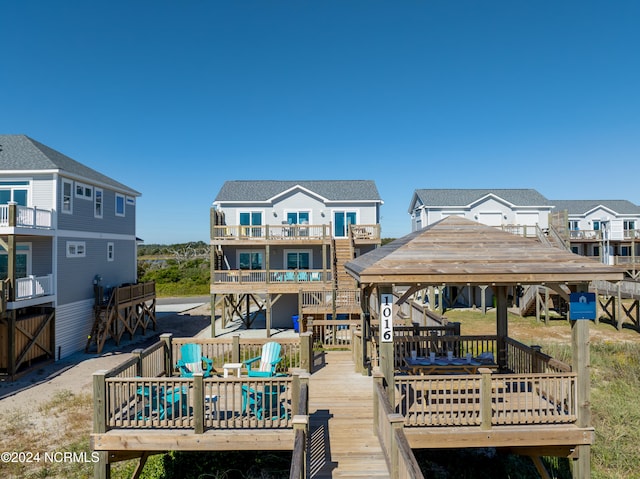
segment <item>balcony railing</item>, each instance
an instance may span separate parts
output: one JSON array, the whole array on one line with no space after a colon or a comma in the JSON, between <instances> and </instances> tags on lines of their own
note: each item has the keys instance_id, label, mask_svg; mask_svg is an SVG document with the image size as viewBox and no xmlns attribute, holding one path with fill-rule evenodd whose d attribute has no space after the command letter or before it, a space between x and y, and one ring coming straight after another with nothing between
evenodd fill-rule
<instances>
[{"instance_id":1,"label":"balcony railing","mask_svg":"<svg viewBox=\"0 0 640 479\"><path fill-rule=\"evenodd\" d=\"M35 276L31 275L21 278L16 279L16 301L21 300L31 299L36 297L45 296L53 294L53 276L51 274L44 276Z\"/></svg>"},{"instance_id":2,"label":"balcony railing","mask_svg":"<svg viewBox=\"0 0 640 479\"><path fill-rule=\"evenodd\" d=\"M569 230L570 238L571 239L597 240L602 240L602 230Z\"/></svg>"},{"instance_id":3,"label":"balcony railing","mask_svg":"<svg viewBox=\"0 0 640 479\"><path fill-rule=\"evenodd\" d=\"M640 230L638 229L630 229L628 230L624 230L623 233L623 238L626 240L636 239L640 239Z\"/></svg>"},{"instance_id":4,"label":"balcony railing","mask_svg":"<svg viewBox=\"0 0 640 479\"><path fill-rule=\"evenodd\" d=\"M225 270L221 271L214 271L213 276L213 280L215 284L242 284L269 283L278 284L301 283L324 283L332 281L332 273L328 270L272 270L268 271L262 270Z\"/></svg>"},{"instance_id":5,"label":"balcony railing","mask_svg":"<svg viewBox=\"0 0 640 479\"><path fill-rule=\"evenodd\" d=\"M49 210L42 209L35 207L17 206L16 209L15 227L50 229L52 228L52 212ZM10 217L10 205L0 205L0 226L8 226L11 224Z\"/></svg>"},{"instance_id":6,"label":"balcony railing","mask_svg":"<svg viewBox=\"0 0 640 479\"><path fill-rule=\"evenodd\" d=\"M329 239L331 235L330 225L321 225L288 224L284 225L258 225L254 226L232 225L221 225L213 226L211 232L213 240L233 240L237 239L248 240L252 239L259 240L290 240Z\"/></svg>"}]
</instances>

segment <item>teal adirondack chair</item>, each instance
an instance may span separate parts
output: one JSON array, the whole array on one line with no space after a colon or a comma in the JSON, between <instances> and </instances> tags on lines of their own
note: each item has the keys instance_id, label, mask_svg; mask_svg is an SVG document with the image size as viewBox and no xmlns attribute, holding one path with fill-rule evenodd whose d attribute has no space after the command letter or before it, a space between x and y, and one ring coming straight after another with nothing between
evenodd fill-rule
<instances>
[{"instance_id":1,"label":"teal adirondack chair","mask_svg":"<svg viewBox=\"0 0 640 479\"><path fill-rule=\"evenodd\" d=\"M171 419L188 415L188 403L187 392L188 388L184 386L166 390L162 387L158 388L145 386L138 388L137 393L141 401L141 409L138 413L137 420L149 420L156 416L159 420Z\"/></svg>"},{"instance_id":2,"label":"teal adirondack chair","mask_svg":"<svg viewBox=\"0 0 640 479\"><path fill-rule=\"evenodd\" d=\"M268 342L263 345L261 356L243 361L249 377L271 377L276 375L276 367L278 363L282 358L280 357L281 349L281 345L276 342ZM258 361L260 361L257 369L252 369L252 365Z\"/></svg>"},{"instance_id":3,"label":"teal adirondack chair","mask_svg":"<svg viewBox=\"0 0 640 479\"><path fill-rule=\"evenodd\" d=\"M247 385L242 385L242 411L243 415L249 414L253 415L259 420L266 419L270 419L274 420L280 418L285 419L287 414L284 403L279 396L286 391L286 387L282 385L259 385L256 389L252 388Z\"/></svg>"},{"instance_id":4,"label":"teal adirondack chair","mask_svg":"<svg viewBox=\"0 0 640 479\"><path fill-rule=\"evenodd\" d=\"M213 361L210 359L202 355L202 348L200 344L189 343L181 346L180 351L181 358L176 362L176 369L178 369L181 377L193 377L194 373L202 372L204 377L210 377L213 367Z\"/></svg>"}]
</instances>

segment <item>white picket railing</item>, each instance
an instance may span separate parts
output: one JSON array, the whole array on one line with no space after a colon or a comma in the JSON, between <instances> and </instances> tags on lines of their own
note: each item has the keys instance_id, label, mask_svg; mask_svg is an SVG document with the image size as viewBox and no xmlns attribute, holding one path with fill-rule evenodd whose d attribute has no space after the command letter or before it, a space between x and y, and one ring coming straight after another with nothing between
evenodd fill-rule
<instances>
[{"instance_id":1,"label":"white picket railing","mask_svg":"<svg viewBox=\"0 0 640 479\"><path fill-rule=\"evenodd\" d=\"M17 206L16 213L16 227L40 228L45 229L52 229L52 214L51 210L47 210L35 207ZM0 226L9 226L9 205L0 205Z\"/></svg>"},{"instance_id":2,"label":"white picket railing","mask_svg":"<svg viewBox=\"0 0 640 479\"><path fill-rule=\"evenodd\" d=\"M49 295L53 294L53 276L50 274L45 276L36 276L30 275L16 280L16 300L21 300L30 299L36 297Z\"/></svg>"}]
</instances>

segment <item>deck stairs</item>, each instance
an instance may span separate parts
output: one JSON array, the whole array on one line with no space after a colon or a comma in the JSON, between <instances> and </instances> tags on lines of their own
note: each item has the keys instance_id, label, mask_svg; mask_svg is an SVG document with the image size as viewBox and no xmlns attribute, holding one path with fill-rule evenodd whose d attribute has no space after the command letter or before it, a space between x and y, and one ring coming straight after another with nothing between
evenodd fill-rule
<instances>
[{"instance_id":1,"label":"deck stairs","mask_svg":"<svg viewBox=\"0 0 640 479\"><path fill-rule=\"evenodd\" d=\"M350 351L330 351L324 353L324 363L310 378L309 410L310 414L309 475L310 479L345 478L390 478L388 468L378 439L373 430L373 379L355 372L355 366Z\"/></svg>"},{"instance_id":2,"label":"deck stairs","mask_svg":"<svg viewBox=\"0 0 640 479\"><path fill-rule=\"evenodd\" d=\"M344 264L354 259L354 249L350 238L342 239L334 239L334 278L336 278L336 289L340 290L355 289L357 288L356 281L345 271Z\"/></svg>"}]
</instances>

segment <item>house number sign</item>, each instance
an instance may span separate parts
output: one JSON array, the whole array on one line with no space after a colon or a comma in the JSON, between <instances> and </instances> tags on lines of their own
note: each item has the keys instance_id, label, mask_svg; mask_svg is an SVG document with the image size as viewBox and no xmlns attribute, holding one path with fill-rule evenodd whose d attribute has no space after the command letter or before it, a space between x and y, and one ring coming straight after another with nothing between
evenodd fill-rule
<instances>
[{"instance_id":1,"label":"house number sign","mask_svg":"<svg viewBox=\"0 0 640 479\"><path fill-rule=\"evenodd\" d=\"M383 294L381 297L381 309L380 307L381 315L380 327L381 335L381 342L393 342L393 301L394 299L392 294Z\"/></svg>"}]
</instances>

